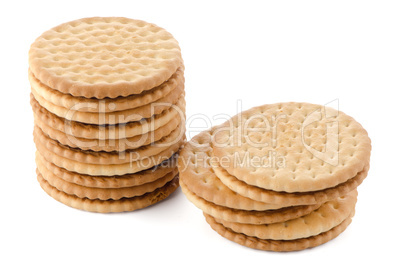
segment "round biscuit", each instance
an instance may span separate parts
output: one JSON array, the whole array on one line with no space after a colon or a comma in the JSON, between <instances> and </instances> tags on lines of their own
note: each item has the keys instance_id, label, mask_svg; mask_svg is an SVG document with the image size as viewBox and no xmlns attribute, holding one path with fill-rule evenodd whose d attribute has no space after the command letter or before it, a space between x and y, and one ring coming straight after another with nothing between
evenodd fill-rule
<instances>
[{"instance_id":1,"label":"round biscuit","mask_svg":"<svg viewBox=\"0 0 402 266\"><path fill-rule=\"evenodd\" d=\"M63 93L72 95L76 97L96 98L100 99L108 97L113 98L140 93L160 85L171 77L182 64L181 52L178 43L171 34L164 29L155 25L144 21L118 17L92 17L66 22L45 32L32 43L29 52L29 66L33 74L44 84Z\"/></svg>"}]
</instances>

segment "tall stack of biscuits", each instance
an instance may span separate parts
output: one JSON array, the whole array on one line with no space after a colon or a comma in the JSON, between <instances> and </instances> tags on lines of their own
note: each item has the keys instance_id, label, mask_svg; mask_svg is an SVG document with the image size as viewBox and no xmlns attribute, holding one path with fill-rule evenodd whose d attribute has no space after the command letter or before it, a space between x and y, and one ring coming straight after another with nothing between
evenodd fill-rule
<instances>
[{"instance_id":1,"label":"tall stack of biscuits","mask_svg":"<svg viewBox=\"0 0 402 266\"><path fill-rule=\"evenodd\" d=\"M371 147L371 141L362 126L351 117L330 107L306 103L289 102L259 106L240 113L221 125L200 133L187 143L180 153L179 161L180 183L182 190L190 201L203 211L207 221L214 230L224 237L245 246L261 250L282 251L300 250L317 246L337 237L349 225L354 214L357 197L357 188L368 175Z\"/></svg>"},{"instance_id":2,"label":"tall stack of biscuits","mask_svg":"<svg viewBox=\"0 0 402 266\"><path fill-rule=\"evenodd\" d=\"M29 53L29 79L31 86L31 103L35 119L34 138L36 146L37 177L41 186L51 197L74 208L97 212L113 212L130 211L151 205L168 197L178 186L177 153L185 140L184 68L179 45L172 35L162 28L144 21L114 17L94 17L68 22L43 33L31 46Z\"/></svg>"}]
</instances>

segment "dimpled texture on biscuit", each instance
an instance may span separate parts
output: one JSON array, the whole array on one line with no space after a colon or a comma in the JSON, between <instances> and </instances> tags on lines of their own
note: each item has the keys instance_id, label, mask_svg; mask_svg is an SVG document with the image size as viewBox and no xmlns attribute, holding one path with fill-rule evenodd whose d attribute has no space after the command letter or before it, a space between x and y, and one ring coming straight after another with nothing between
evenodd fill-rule
<instances>
[{"instance_id":1,"label":"dimpled texture on biscuit","mask_svg":"<svg viewBox=\"0 0 402 266\"><path fill-rule=\"evenodd\" d=\"M63 93L67 93L76 96L100 98L126 96L154 88L170 78L182 63L181 53L178 43L169 32L155 25L139 20L115 17L94 17L81 19L65 23L43 33L31 46L29 53L29 67L33 74L44 84Z\"/></svg>"},{"instance_id":2,"label":"dimpled texture on biscuit","mask_svg":"<svg viewBox=\"0 0 402 266\"><path fill-rule=\"evenodd\" d=\"M144 91L140 94L134 94L126 97L106 98L101 100L94 98L89 98L75 97L70 94L62 93L47 86L41 82L33 75L31 70L28 70L28 76L31 87L31 91L36 91L37 93L48 101L56 105L69 109L75 108L79 103L80 111L97 113L100 111L108 113L130 109L149 104L165 96L173 90L180 84L184 84L184 75L183 68L179 67L175 73L166 81L157 87L150 90Z\"/></svg>"},{"instance_id":3,"label":"dimpled texture on biscuit","mask_svg":"<svg viewBox=\"0 0 402 266\"><path fill-rule=\"evenodd\" d=\"M294 205L301 205L320 204L324 202L329 201L347 194L358 187L368 175L369 165L368 165L354 177L334 187L328 188L323 190L307 192L280 192L264 189L254 186L249 185L231 175L221 167L214 164L213 166L215 174L222 182L224 184L229 187L234 191L245 197L258 201L289 206Z\"/></svg>"},{"instance_id":4,"label":"dimpled texture on biscuit","mask_svg":"<svg viewBox=\"0 0 402 266\"><path fill-rule=\"evenodd\" d=\"M29 81L31 86L31 91L35 91L39 95L48 101L55 105L69 109L75 108L78 104L81 112L92 112L97 113L100 111L108 113L130 109L149 104L162 98L180 85L184 85L184 74L183 67L180 67L167 81L156 87L150 90L145 91L140 94L136 94L125 97L109 98L105 98L101 100L94 98L75 97L69 94L65 94L51 88L42 83L34 76L30 70L28 72Z\"/></svg>"},{"instance_id":5,"label":"dimpled texture on biscuit","mask_svg":"<svg viewBox=\"0 0 402 266\"><path fill-rule=\"evenodd\" d=\"M181 150L178 161L178 165L180 176L180 182L184 183L188 188L191 191L202 198L217 205L223 206L236 209L251 210L264 210L279 209L284 206L255 201L251 199L242 196L236 193L226 186L218 179L213 170L209 159L212 152L211 133L213 129L210 130L204 131L195 136L188 142L184 146Z\"/></svg>"},{"instance_id":6,"label":"dimpled texture on biscuit","mask_svg":"<svg viewBox=\"0 0 402 266\"><path fill-rule=\"evenodd\" d=\"M220 165L230 174L250 185L270 190L289 192L298 192L317 191L336 186L354 177L369 164L371 148L371 142L366 131L356 120L342 112L329 107L307 103L288 102L264 105L250 109L239 114L223 124L219 131L214 132L213 156L228 159L229 163ZM253 159L268 158L268 159L242 165L238 162L246 156ZM275 163L269 164L269 159Z\"/></svg>"}]
</instances>

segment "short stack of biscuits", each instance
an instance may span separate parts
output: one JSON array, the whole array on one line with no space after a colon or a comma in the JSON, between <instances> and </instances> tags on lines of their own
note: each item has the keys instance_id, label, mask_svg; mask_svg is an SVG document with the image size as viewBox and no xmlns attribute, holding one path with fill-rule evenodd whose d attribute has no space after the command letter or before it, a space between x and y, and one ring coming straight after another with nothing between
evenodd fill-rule
<instances>
[{"instance_id":1,"label":"short stack of biscuits","mask_svg":"<svg viewBox=\"0 0 402 266\"><path fill-rule=\"evenodd\" d=\"M36 148L37 178L42 188L53 198L71 207L94 212L114 212L131 211L149 206L168 197L178 186L177 153L185 141L184 67L178 42L164 29L144 21L115 17L93 17L67 22L43 33L31 46L29 53L29 79L31 86L31 103L35 119L34 138Z\"/></svg>"},{"instance_id":2,"label":"short stack of biscuits","mask_svg":"<svg viewBox=\"0 0 402 266\"><path fill-rule=\"evenodd\" d=\"M214 230L224 237L245 246L257 249L275 251L289 251L300 250L317 246L337 237L349 225L354 214L357 197L357 188L368 174L371 148L371 141L362 126L351 117L330 107L306 103L289 102L259 106L240 113L223 124L201 133L191 139L180 152L179 162L180 184L183 192L191 202L203 211L207 221Z\"/></svg>"}]
</instances>

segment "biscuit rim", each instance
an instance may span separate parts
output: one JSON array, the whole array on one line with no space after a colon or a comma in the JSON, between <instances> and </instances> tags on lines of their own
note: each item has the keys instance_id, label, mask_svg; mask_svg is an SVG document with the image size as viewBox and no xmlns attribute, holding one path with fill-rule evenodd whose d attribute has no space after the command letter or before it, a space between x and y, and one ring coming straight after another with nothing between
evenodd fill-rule
<instances>
[{"instance_id":1,"label":"biscuit rim","mask_svg":"<svg viewBox=\"0 0 402 266\"><path fill-rule=\"evenodd\" d=\"M214 217L217 222L234 231L235 232L244 234L249 236L253 236L261 239L280 240L293 240L303 238L307 238L311 236L318 235L335 227L348 217L354 212L357 199L357 189L346 195L324 203L317 209L301 217L286 221L277 223L256 225L254 224L243 224L225 221Z\"/></svg>"},{"instance_id":2,"label":"biscuit rim","mask_svg":"<svg viewBox=\"0 0 402 266\"><path fill-rule=\"evenodd\" d=\"M196 147L191 143L202 141L205 145L210 139L213 128L199 133L184 145L179 154L178 165L180 176L183 183L198 196L206 200L214 203L218 205L236 209L251 210L259 210L278 209L284 206L270 204L256 201L242 196L225 186L216 176L213 171L211 165L207 168L201 168L201 173L195 173L194 167L190 168L192 156L197 150L202 158L199 159L209 158L212 150L210 143L201 147ZM206 185L210 182L205 182L206 179L210 180L213 185Z\"/></svg>"},{"instance_id":3,"label":"biscuit rim","mask_svg":"<svg viewBox=\"0 0 402 266\"><path fill-rule=\"evenodd\" d=\"M251 211L235 209L217 205L202 198L198 196L187 188L185 184L180 180L180 186L183 193L189 201L193 203L194 205L205 213L216 218L231 222L249 224L264 224L282 222L300 217L312 212L320 207L320 204L313 205L297 206L287 207L275 210L259 211Z\"/></svg>"},{"instance_id":4,"label":"biscuit rim","mask_svg":"<svg viewBox=\"0 0 402 266\"><path fill-rule=\"evenodd\" d=\"M118 200L93 200L72 196L60 191L53 187L39 174L37 177L39 183L42 189L52 198L70 207L77 209L93 212L104 213L121 212L132 211L153 205L169 197L177 188L179 184L177 176L171 181L164 186L141 196L130 198L125 198Z\"/></svg>"},{"instance_id":5,"label":"biscuit rim","mask_svg":"<svg viewBox=\"0 0 402 266\"><path fill-rule=\"evenodd\" d=\"M328 231L312 237L302 239L292 240L268 240L260 239L253 237L247 236L243 234L237 233L228 228L227 228L215 221L213 217L204 214L207 222L213 230L226 239L241 245L247 247L260 250L282 252L297 251L315 247L326 243L335 238L345 231L352 221L353 214L350 216L337 226Z\"/></svg>"},{"instance_id":6,"label":"biscuit rim","mask_svg":"<svg viewBox=\"0 0 402 266\"><path fill-rule=\"evenodd\" d=\"M63 23L43 33L32 43L29 52L29 66L34 75L44 84L63 93L70 94L76 97L84 97L89 98L94 97L100 99L108 97L113 98L140 93L158 86L168 79L182 64L181 52L178 43L171 34L164 29L152 23L123 17L88 17ZM167 52L162 50L159 54L154 55L154 60L160 57L160 65L155 73L132 81L122 81L115 83L104 82L96 84L89 83L90 79L84 83L76 81L74 77L59 76L48 69L48 64L54 64L49 68L61 68L66 69L65 66L55 61L55 59L49 63L47 58L54 58L51 49L45 49L47 45L53 43L52 39L57 37L61 40L59 46L69 45L68 42L73 40L71 32L68 32L68 37L63 37L63 33L67 29L74 28L84 24L89 25L87 28L91 28L93 24L100 22L103 23L120 23L122 28L134 25L135 26L150 27L159 31L169 42L172 47L170 53L171 59L163 59L163 54ZM85 58L82 53L85 52L94 53L84 45L78 53L79 57ZM145 38L133 32L124 31L136 39ZM107 49L108 41L113 38L105 37L107 40L105 44L98 43L99 47ZM112 58L120 64L125 64L122 58L116 56ZM129 43L131 50L135 48L137 44ZM136 53L147 54L139 50L135 50ZM81 72L72 72L69 74L84 74ZM89 36L96 39L91 41L99 42L98 38ZM86 59L93 63L95 59ZM75 63L68 61L67 65ZM156 36L158 34L148 31ZM116 46L120 49L120 44ZM77 43L81 40L75 40Z\"/></svg>"},{"instance_id":7,"label":"biscuit rim","mask_svg":"<svg viewBox=\"0 0 402 266\"><path fill-rule=\"evenodd\" d=\"M121 139L102 140L94 139L86 139L74 136L68 135L66 133L50 127L40 120L34 112L34 122L46 135L64 145L73 148L78 148L82 150L89 150L97 152L101 151L110 152L121 152L130 149L135 149L145 145L148 145L159 140L164 137L169 135L176 127L183 127L184 121L182 121L180 115L173 117L171 121L153 131L148 132L142 135L137 135L129 138Z\"/></svg>"},{"instance_id":8,"label":"biscuit rim","mask_svg":"<svg viewBox=\"0 0 402 266\"><path fill-rule=\"evenodd\" d=\"M37 165L37 174L40 173L43 179L44 179L52 186L59 190L69 195L73 195L79 198L83 198L105 200L118 200L122 198L130 198L143 195L147 193L151 192L163 186L172 180L177 176L177 169L175 169L164 176L153 181L137 186L117 188L99 188L87 187L68 182L60 178L55 175L50 171L41 165Z\"/></svg>"},{"instance_id":9,"label":"biscuit rim","mask_svg":"<svg viewBox=\"0 0 402 266\"><path fill-rule=\"evenodd\" d=\"M123 152L97 152L86 150L82 150L78 148L71 148L60 143L46 135L38 126L34 126L34 141L36 145L41 145L46 147L46 149L62 157L82 163L95 164L122 164L127 163L133 160L133 155L136 158L142 158L154 156L160 154L169 149L177 143L182 142L185 135L184 128L178 127L167 136L163 137L158 141L135 149L122 151Z\"/></svg>"},{"instance_id":10,"label":"biscuit rim","mask_svg":"<svg viewBox=\"0 0 402 266\"><path fill-rule=\"evenodd\" d=\"M289 206L294 205L305 205L320 204L334 199L347 194L357 188L364 180L367 177L370 165L365 166L365 168L354 177L349 179L345 182L337 185L337 186L318 191L306 192L281 192L269 190L250 185L238 179L231 175L223 168L218 165L214 164L212 166L215 174L222 182L232 190L239 194L257 201L266 202L285 205Z\"/></svg>"},{"instance_id":11,"label":"biscuit rim","mask_svg":"<svg viewBox=\"0 0 402 266\"><path fill-rule=\"evenodd\" d=\"M181 66L168 80L159 86L143 92L140 94L135 94L124 97L98 99L90 98L76 97L69 94L65 94L51 88L40 82L33 74L29 68L28 71L28 78L31 86L41 97L58 106L61 106L67 109L73 108L76 104L85 103L99 106L100 103L103 103L102 108L106 112L114 112L124 110L131 109L151 103L165 96L177 87L181 82L184 86L185 81L184 74L184 66ZM97 112L92 108L84 109L81 111L90 112Z\"/></svg>"},{"instance_id":12,"label":"biscuit rim","mask_svg":"<svg viewBox=\"0 0 402 266\"><path fill-rule=\"evenodd\" d=\"M341 155L348 158L339 163L332 169L330 164L321 160L321 167L314 163L313 168L314 172L306 166L302 165L301 170L297 170L299 162L295 161L296 166L289 167L289 161L290 160L286 160L286 167L273 170L268 168L260 168L255 171L256 167L235 167L233 157L233 153L238 152L243 152L244 148L252 153L250 156L261 153L258 149L250 147L250 145L241 143L242 147L233 147L230 145L213 145L213 155L219 158L228 157L230 162L228 165L223 166L229 173L248 184L271 190L289 192L300 192L320 190L338 185L353 177L365 167L369 163L371 148L371 141L365 129L356 120L342 112L331 108L320 105L302 102L281 102L283 103L268 104L255 107L244 111L234 116L228 121L221 125L220 129L237 124L236 128L240 128L238 123L244 124L243 120L254 129L257 129L247 120L255 115L261 115L267 117L284 115L288 124L289 119L288 114L295 122L287 127L296 129L300 131L298 119L302 118L302 122L305 123L307 117L319 110L321 115L321 120L336 113L338 129L338 137L339 151L343 141L349 143L342 146L347 147ZM245 130L241 130L237 129L234 135L231 129L229 134L224 132L224 130L214 132L214 139L218 144L225 143L226 138L236 140L246 136L249 140L251 133L258 134L253 131L249 134L243 134ZM296 150L296 145L291 145L287 147L277 143L277 148L284 151L285 157L293 158L299 151ZM292 143L292 137L287 135L282 132L284 140ZM301 147L301 152L309 152L305 147ZM297 134L293 139L297 141L299 137ZM310 159L316 158L312 153ZM351 145L352 141L357 145ZM353 151L349 150L353 146ZM318 139L317 135L313 138ZM290 163L294 163L291 159ZM241 132L240 135L236 132Z\"/></svg>"},{"instance_id":13,"label":"biscuit rim","mask_svg":"<svg viewBox=\"0 0 402 266\"><path fill-rule=\"evenodd\" d=\"M69 171L54 164L48 161L36 150L35 156L36 154L35 160L37 164L41 164L58 177L68 182L87 187L104 188L117 188L137 186L142 185L157 180L177 168L177 152L171 157L160 164L137 173L115 176L94 176L81 174Z\"/></svg>"},{"instance_id":14,"label":"biscuit rim","mask_svg":"<svg viewBox=\"0 0 402 266\"><path fill-rule=\"evenodd\" d=\"M162 152L156 155L149 157L143 158L139 160L130 162L131 163L108 165L96 164L88 164L82 163L65 158L58 155L48 150L44 145L36 144L38 152L42 155L44 159L52 163L61 168L63 168L69 171L74 172L81 174L91 175L96 176L110 176L130 174L136 173L150 168L161 163L169 158L179 151L181 147L186 140L184 135L182 142L178 142Z\"/></svg>"},{"instance_id":15,"label":"biscuit rim","mask_svg":"<svg viewBox=\"0 0 402 266\"><path fill-rule=\"evenodd\" d=\"M113 125L121 123L126 123L138 121L149 118L155 115L157 115L168 109L181 98L184 93L184 84L179 84L176 88L163 97L153 102L140 106L134 108L106 113L102 111L96 112L90 112L80 111L73 109L67 109L61 106L58 106L39 95L31 86L31 92L36 101L44 108L51 113L52 113L61 118L77 122L96 125L106 125L110 124ZM86 103L85 106L89 106L91 105Z\"/></svg>"},{"instance_id":16,"label":"biscuit rim","mask_svg":"<svg viewBox=\"0 0 402 266\"><path fill-rule=\"evenodd\" d=\"M160 114L144 120L144 123L137 121L124 124L124 131L119 126L111 125L105 127L98 125L93 125L70 121L59 117L53 114L40 105L32 95L30 101L33 112L41 121L51 128L64 132L69 136L78 137L86 139L97 139L101 140L110 139L117 139L128 138L139 135L145 134L149 132L154 131L170 122L176 115L180 116L182 121L185 116L185 100L184 96L170 108Z\"/></svg>"}]
</instances>

